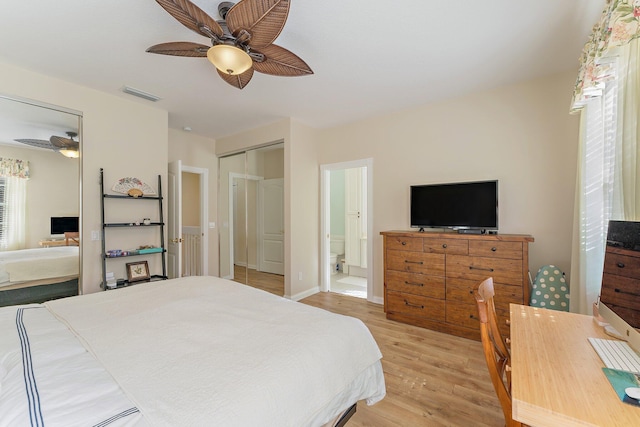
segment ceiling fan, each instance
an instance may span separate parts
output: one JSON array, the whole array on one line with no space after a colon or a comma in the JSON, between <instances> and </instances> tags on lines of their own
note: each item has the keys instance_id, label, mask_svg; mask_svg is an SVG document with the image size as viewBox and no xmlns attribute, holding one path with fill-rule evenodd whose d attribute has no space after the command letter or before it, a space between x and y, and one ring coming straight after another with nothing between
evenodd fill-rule
<instances>
[{"instance_id":1,"label":"ceiling fan","mask_svg":"<svg viewBox=\"0 0 640 427\"><path fill-rule=\"evenodd\" d=\"M31 139L15 139L15 141L28 145L40 148L50 149L60 153L66 157L75 158L79 157L79 142L73 139L78 136L76 132L68 131L67 134L68 138L52 135L49 140Z\"/></svg>"},{"instance_id":2,"label":"ceiling fan","mask_svg":"<svg viewBox=\"0 0 640 427\"><path fill-rule=\"evenodd\" d=\"M220 77L229 84L241 90L251 81L254 71L277 76L297 76L313 74L312 70L301 58L284 48L273 44L283 28L289 12L290 0L240 0L236 5L232 2L223 2L219 4L218 11L223 20L216 21L189 0L156 0L164 9L186 27L211 40L212 47L192 42L174 42L158 44L148 48L147 52L159 54L190 57L207 57L215 66Z\"/></svg>"}]
</instances>

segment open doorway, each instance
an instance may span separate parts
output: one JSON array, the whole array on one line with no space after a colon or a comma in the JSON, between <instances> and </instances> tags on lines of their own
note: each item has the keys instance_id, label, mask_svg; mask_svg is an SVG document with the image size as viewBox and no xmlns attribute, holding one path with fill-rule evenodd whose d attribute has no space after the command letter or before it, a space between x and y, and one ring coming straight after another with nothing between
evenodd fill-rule
<instances>
[{"instance_id":1,"label":"open doorway","mask_svg":"<svg viewBox=\"0 0 640 427\"><path fill-rule=\"evenodd\" d=\"M168 243L167 247L168 275L171 279L186 276L208 276L208 235L207 231L208 207L208 170L184 165L178 160L169 163L168 170Z\"/></svg>"},{"instance_id":2,"label":"open doorway","mask_svg":"<svg viewBox=\"0 0 640 427\"><path fill-rule=\"evenodd\" d=\"M330 291L363 298L371 299L373 294L372 235L372 183L373 165L372 158L347 162L321 165L321 216L322 220L321 263L322 291Z\"/></svg>"}]
</instances>

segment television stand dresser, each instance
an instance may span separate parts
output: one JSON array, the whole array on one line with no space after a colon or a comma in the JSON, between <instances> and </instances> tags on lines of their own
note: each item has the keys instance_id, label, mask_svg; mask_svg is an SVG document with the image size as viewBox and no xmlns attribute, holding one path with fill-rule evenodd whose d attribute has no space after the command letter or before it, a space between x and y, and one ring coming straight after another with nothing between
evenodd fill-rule
<instances>
[{"instance_id":1,"label":"television stand dresser","mask_svg":"<svg viewBox=\"0 0 640 427\"><path fill-rule=\"evenodd\" d=\"M388 319L394 320L462 337L480 340L477 308L473 292L481 281L492 276L496 293L494 299L498 317L509 319L509 303L528 305L529 297L528 272L528 245L535 240L529 235L489 234L474 235L451 232L384 231L380 233L383 237L384 263L384 308ZM505 336L509 336L509 326L501 321L500 330Z\"/></svg>"}]
</instances>

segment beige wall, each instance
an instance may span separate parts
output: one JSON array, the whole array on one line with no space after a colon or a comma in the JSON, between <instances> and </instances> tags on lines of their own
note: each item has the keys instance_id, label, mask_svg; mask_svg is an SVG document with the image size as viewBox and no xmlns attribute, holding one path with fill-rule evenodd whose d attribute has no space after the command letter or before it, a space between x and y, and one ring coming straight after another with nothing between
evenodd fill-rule
<instances>
[{"instance_id":1,"label":"beige wall","mask_svg":"<svg viewBox=\"0 0 640 427\"><path fill-rule=\"evenodd\" d=\"M26 219L25 248L40 248L38 241L50 238L50 216L79 216L78 182L79 170L79 163L77 159L67 158L56 152L49 150L41 150L0 145L0 156L28 161L30 168L30 178L27 183L26 206Z\"/></svg>"},{"instance_id":2,"label":"beige wall","mask_svg":"<svg viewBox=\"0 0 640 427\"><path fill-rule=\"evenodd\" d=\"M318 164L326 164L373 157L374 208L372 213L374 233L374 297L381 298L383 293L382 264L382 240L379 231L409 228L409 185L491 179L499 179L499 217L500 233L524 233L533 235L536 241L530 247L530 269L533 275L541 265L553 263L569 273L579 118L567 113L575 73L566 73L517 85L505 87L431 105L374 118L319 132Z\"/></svg>"},{"instance_id":3,"label":"beige wall","mask_svg":"<svg viewBox=\"0 0 640 427\"><path fill-rule=\"evenodd\" d=\"M183 166L187 166L204 169L208 169L208 195L209 193L208 207L209 217L206 222L216 222L216 227L220 227L217 221L217 211L218 183L217 185L218 165L217 158L215 153L216 141L212 139L175 129L168 129L168 161L174 161L181 160ZM209 275L217 276L219 274L218 265L218 237L217 228L213 229L209 228L208 241L208 255Z\"/></svg>"},{"instance_id":4,"label":"beige wall","mask_svg":"<svg viewBox=\"0 0 640 427\"><path fill-rule=\"evenodd\" d=\"M281 138L285 141L285 225L286 295L296 299L316 291L319 285L319 165L372 158L374 175L373 181L374 299L381 300L383 295L381 230L409 229L409 185L418 184L493 179L500 180L500 233L531 234L536 240L530 247L530 269L533 275L541 265L554 263L569 273L579 118L567 114L575 73L568 72L524 83L491 90L324 130L314 130L292 120L285 121L218 140L218 153L236 151Z\"/></svg>"},{"instance_id":5,"label":"beige wall","mask_svg":"<svg viewBox=\"0 0 640 427\"><path fill-rule=\"evenodd\" d=\"M31 99L83 112L81 151L81 201L82 265L81 282L85 293L100 291L101 273L100 255L101 241L90 241L91 231L101 231L99 181L99 168L105 168L105 182L108 187L120 177L135 176L157 188L157 175L162 175L163 187L166 188L167 165L167 112L148 102L127 99L107 94L29 71L0 62L0 94ZM154 240L153 236L136 236L134 232L120 237L116 245L124 248L137 247L142 241ZM143 205L130 203L118 213L130 220L140 219L147 214ZM125 277L124 263L132 258L110 261L109 269L115 272L117 277ZM160 257L149 257L149 263L153 273L157 271Z\"/></svg>"},{"instance_id":6,"label":"beige wall","mask_svg":"<svg viewBox=\"0 0 640 427\"><path fill-rule=\"evenodd\" d=\"M182 218L183 226L200 226L200 178L198 174L183 172L182 175Z\"/></svg>"}]
</instances>

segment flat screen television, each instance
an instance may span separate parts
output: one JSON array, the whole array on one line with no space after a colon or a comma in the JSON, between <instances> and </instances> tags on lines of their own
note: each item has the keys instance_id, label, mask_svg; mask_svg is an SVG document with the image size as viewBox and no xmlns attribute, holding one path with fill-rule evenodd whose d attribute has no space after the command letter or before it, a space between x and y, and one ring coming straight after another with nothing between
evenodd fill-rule
<instances>
[{"instance_id":1,"label":"flat screen television","mask_svg":"<svg viewBox=\"0 0 640 427\"><path fill-rule=\"evenodd\" d=\"M416 185L410 186L410 223L412 228L444 228L457 229L463 232L467 230L480 232L498 229L498 180L486 181Z\"/></svg>"},{"instance_id":2,"label":"flat screen television","mask_svg":"<svg viewBox=\"0 0 640 427\"><path fill-rule=\"evenodd\" d=\"M66 232L79 232L79 216L73 217L51 217L50 228L51 235L62 235Z\"/></svg>"}]
</instances>

